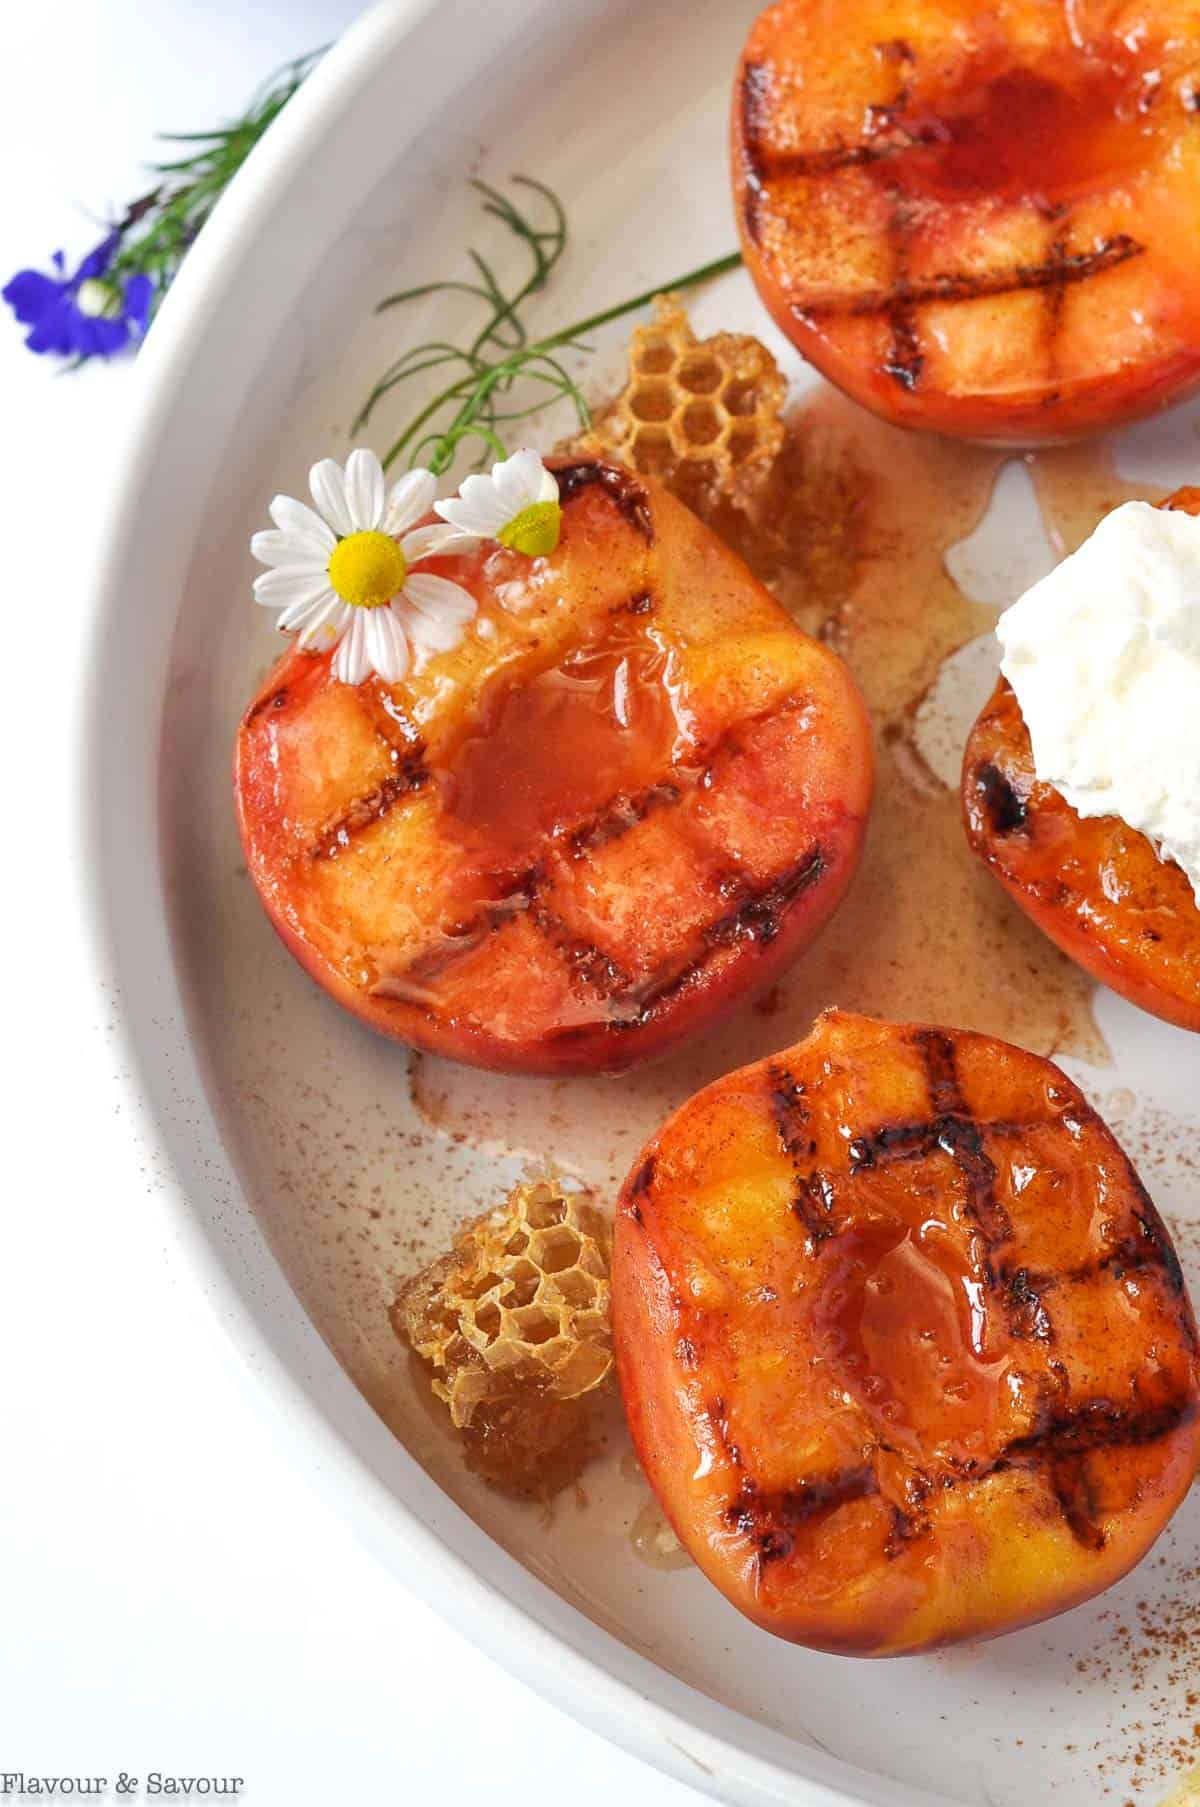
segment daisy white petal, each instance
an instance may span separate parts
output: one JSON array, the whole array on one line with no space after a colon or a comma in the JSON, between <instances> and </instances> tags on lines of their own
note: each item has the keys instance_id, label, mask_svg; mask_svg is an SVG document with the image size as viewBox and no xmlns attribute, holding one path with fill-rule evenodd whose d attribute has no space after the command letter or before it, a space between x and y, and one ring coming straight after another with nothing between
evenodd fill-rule
<instances>
[{"instance_id":1,"label":"daisy white petal","mask_svg":"<svg viewBox=\"0 0 1200 1807\"><path fill-rule=\"evenodd\" d=\"M344 481L346 504L354 529L368 531L377 529L383 516L385 504L385 487L382 467L375 452L358 447L350 453L345 466Z\"/></svg>"},{"instance_id":2,"label":"daisy white petal","mask_svg":"<svg viewBox=\"0 0 1200 1807\"><path fill-rule=\"evenodd\" d=\"M291 497L279 495L271 502L268 512L280 530L296 541L299 550L303 541L305 549L310 541L317 552L331 553L336 543L336 535L328 524L312 509L305 504Z\"/></svg>"},{"instance_id":3,"label":"daisy white petal","mask_svg":"<svg viewBox=\"0 0 1200 1807\"><path fill-rule=\"evenodd\" d=\"M258 562L271 566L292 566L298 568L325 568L328 562L328 553L313 540L309 541L278 530L264 530L255 533L251 539L251 554Z\"/></svg>"},{"instance_id":4,"label":"daisy white petal","mask_svg":"<svg viewBox=\"0 0 1200 1807\"><path fill-rule=\"evenodd\" d=\"M348 625L351 612L350 607L331 592L327 599L312 605L303 622L295 624L300 628L298 643L303 650L327 650L338 641Z\"/></svg>"},{"instance_id":5,"label":"daisy white petal","mask_svg":"<svg viewBox=\"0 0 1200 1807\"><path fill-rule=\"evenodd\" d=\"M368 612L366 623L366 647L373 668L387 684L399 683L404 677L410 664L410 651L401 616L389 605Z\"/></svg>"},{"instance_id":6,"label":"daisy white petal","mask_svg":"<svg viewBox=\"0 0 1200 1807\"><path fill-rule=\"evenodd\" d=\"M351 517L347 500L344 472L334 459L325 459L314 465L310 471L309 482L313 499L321 515L337 534L344 537L354 531L354 523Z\"/></svg>"},{"instance_id":7,"label":"daisy white petal","mask_svg":"<svg viewBox=\"0 0 1200 1807\"><path fill-rule=\"evenodd\" d=\"M337 681L353 686L360 684L369 674L371 667L366 645L366 611L352 608L350 622L340 640L332 664L332 674Z\"/></svg>"},{"instance_id":8,"label":"daisy white petal","mask_svg":"<svg viewBox=\"0 0 1200 1807\"><path fill-rule=\"evenodd\" d=\"M444 578L428 573L410 572L403 588L403 596L420 613L430 619L443 619L460 626L473 618L477 611L476 600L465 588Z\"/></svg>"},{"instance_id":9,"label":"daisy white petal","mask_svg":"<svg viewBox=\"0 0 1200 1807\"><path fill-rule=\"evenodd\" d=\"M327 573L322 570L297 570L294 566L265 571L255 578L253 586L255 601L264 607L285 608L297 603L313 599L329 588Z\"/></svg>"},{"instance_id":10,"label":"daisy white petal","mask_svg":"<svg viewBox=\"0 0 1200 1807\"><path fill-rule=\"evenodd\" d=\"M487 512L451 498L435 504L437 512L445 522L459 532L476 540L494 538L503 525L494 511Z\"/></svg>"},{"instance_id":11,"label":"daisy white petal","mask_svg":"<svg viewBox=\"0 0 1200 1807\"><path fill-rule=\"evenodd\" d=\"M414 525L433 505L436 492L436 478L427 469L416 469L407 473L393 486L379 524L384 532L398 536Z\"/></svg>"},{"instance_id":12,"label":"daisy white petal","mask_svg":"<svg viewBox=\"0 0 1200 1807\"><path fill-rule=\"evenodd\" d=\"M447 554L471 548L478 544L479 536L465 533L448 525L438 523L414 529L401 539L400 546L407 565L411 567L423 559Z\"/></svg>"},{"instance_id":13,"label":"daisy white petal","mask_svg":"<svg viewBox=\"0 0 1200 1807\"><path fill-rule=\"evenodd\" d=\"M541 487L542 463L539 453L529 448L523 448L504 461L493 465L491 478L496 494L505 504L507 521L539 499Z\"/></svg>"},{"instance_id":14,"label":"daisy white petal","mask_svg":"<svg viewBox=\"0 0 1200 1807\"><path fill-rule=\"evenodd\" d=\"M463 531L490 538L503 527L509 516L503 501L498 495L490 477L476 473L466 478L461 486L458 497L437 502L434 506L437 514L444 520Z\"/></svg>"},{"instance_id":15,"label":"daisy white petal","mask_svg":"<svg viewBox=\"0 0 1200 1807\"><path fill-rule=\"evenodd\" d=\"M537 494L535 500L543 502L559 500L559 486L556 475L543 465Z\"/></svg>"},{"instance_id":16,"label":"daisy white petal","mask_svg":"<svg viewBox=\"0 0 1200 1807\"><path fill-rule=\"evenodd\" d=\"M272 565L269 570L258 574L255 583L263 579L270 578L272 582L285 576L300 578L319 578L324 582L328 582L328 560L309 560L292 558L287 561ZM268 584L267 591L272 587Z\"/></svg>"},{"instance_id":17,"label":"daisy white petal","mask_svg":"<svg viewBox=\"0 0 1200 1807\"><path fill-rule=\"evenodd\" d=\"M545 467L540 455L533 448L521 448L509 458L495 462L489 476L474 475L464 480L459 497L436 505L438 514L461 532L494 539L504 546L533 558L547 555L558 545L562 521L557 480Z\"/></svg>"},{"instance_id":18,"label":"daisy white petal","mask_svg":"<svg viewBox=\"0 0 1200 1807\"><path fill-rule=\"evenodd\" d=\"M299 598L282 611L276 623L277 628L282 632L305 630L318 618L325 619L331 610L329 604L341 601L327 588L315 597Z\"/></svg>"},{"instance_id":19,"label":"daisy white petal","mask_svg":"<svg viewBox=\"0 0 1200 1807\"><path fill-rule=\"evenodd\" d=\"M504 511L504 499L498 489L493 475L476 472L464 479L459 493L463 501L469 508L490 519L498 520ZM493 473L502 467L498 463L493 466Z\"/></svg>"}]
</instances>

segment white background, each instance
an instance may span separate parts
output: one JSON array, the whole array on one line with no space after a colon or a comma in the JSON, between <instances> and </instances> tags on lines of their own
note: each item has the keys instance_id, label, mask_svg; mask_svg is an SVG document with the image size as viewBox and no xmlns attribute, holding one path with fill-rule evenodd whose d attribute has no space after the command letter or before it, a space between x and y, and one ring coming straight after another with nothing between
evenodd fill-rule
<instances>
[{"instance_id":1,"label":"white background","mask_svg":"<svg viewBox=\"0 0 1200 1807\"><path fill-rule=\"evenodd\" d=\"M65 375L27 353L6 309L0 319L0 647L0 735L6 799L0 893L5 965L0 1022L6 1052L0 1284L0 1773L242 1775L249 1804L487 1802L488 1807L648 1802L677 1807L700 1800L566 1720L451 1632L368 1556L285 1462L194 1300L167 1281L144 1206L151 1181L125 1127L115 1038L89 968L76 848L77 686L87 635L93 547L137 378L132 364ZM205 128L233 115L264 73L334 35L356 14L355 0L7 0L0 11L0 279L62 246L73 259L100 237L96 221L147 186L139 171L157 130Z\"/></svg>"}]
</instances>

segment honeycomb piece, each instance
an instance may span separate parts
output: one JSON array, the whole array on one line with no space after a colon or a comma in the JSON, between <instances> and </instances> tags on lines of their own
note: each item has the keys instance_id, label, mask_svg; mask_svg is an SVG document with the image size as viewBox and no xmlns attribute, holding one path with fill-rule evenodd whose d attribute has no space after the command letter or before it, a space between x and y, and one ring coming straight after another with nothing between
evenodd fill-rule
<instances>
[{"instance_id":1,"label":"honeycomb piece","mask_svg":"<svg viewBox=\"0 0 1200 1807\"><path fill-rule=\"evenodd\" d=\"M784 443L782 412L788 387L769 351L753 336L722 332L698 341L677 296L659 296L655 319L635 329L631 339L629 380L620 395L598 413L591 431L575 444L586 455L608 455L661 480L691 506L712 507L719 499L748 507L767 480Z\"/></svg>"},{"instance_id":2,"label":"honeycomb piece","mask_svg":"<svg viewBox=\"0 0 1200 1807\"><path fill-rule=\"evenodd\" d=\"M608 1225L586 1194L565 1190L555 1178L519 1184L501 1207L466 1226L451 1250L402 1285L391 1311L394 1330L432 1370L433 1391L447 1406L471 1466L504 1492L546 1498L576 1478L592 1452L590 1396L607 1380L612 1368Z\"/></svg>"},{"instance_id":3,"label":"honeycomb piece","mask_svg":"<svg viewBox=\"0 0 1200 1807\"><path fill-rule=\"evenodd\" d=\"M597 409L590 430L564 448L577 456L614 458L659 479L728 545L810 633L838 645L843 604L854 583L862 555L863 502L870 481L848 455L845 431L805 415L802 432L790 426L784 415L788 387L768 349L753 336L724 333L698 341L676 296L659 297L657 317L631 335L629 381L614 401ZM711 405L723 433L727 428L733 449L720 436L705 443L699 430L708 420L692 406L699 399Z\"/></svg>"}]
</instances>

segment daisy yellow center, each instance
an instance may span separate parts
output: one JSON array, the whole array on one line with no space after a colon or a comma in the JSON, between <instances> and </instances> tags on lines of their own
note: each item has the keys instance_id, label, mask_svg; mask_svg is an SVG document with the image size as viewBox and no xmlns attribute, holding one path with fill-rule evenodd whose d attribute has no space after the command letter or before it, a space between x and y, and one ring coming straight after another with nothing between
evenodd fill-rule
<instances>
[{"instance_id":1,"label":"daisy yellow center","mask_svg":"<svg viewBox=\"0 0 1200 1807\"><path fill-rule=\"evenodd\" d=\"M506 547L531 557L546 556L556 548L561 533L562 509L557 501L550 500L537 502L526 507L501 529L496 536L499 542Z\"/></svg>"},{"instance_id":2,"label":"daisy yellow center","mask_svg":"<svg viewBox=\"0 0 1200 1807\"><path fill-rule=\"evenodd\" d=\"M394 539L381 531L358 531L340 540L329 559L328 574L331 586L344 601L356 607L374 609L386 604L402 587L408 571L404 553Z\"/></svg>"}]
</instances>

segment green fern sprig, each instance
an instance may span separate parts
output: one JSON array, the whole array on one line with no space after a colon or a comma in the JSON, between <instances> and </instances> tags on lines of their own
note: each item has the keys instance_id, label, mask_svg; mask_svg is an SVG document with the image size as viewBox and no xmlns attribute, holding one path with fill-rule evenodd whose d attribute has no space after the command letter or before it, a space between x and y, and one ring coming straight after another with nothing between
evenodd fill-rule
<instances>
[{"instance_id":1,"label":"green fern sprig","mask_svg":"<svg viewBox=\"0 0 1200 1807\"><path fill-rule=\"evenodd\" d=\"M548 211L541 225L516 201L480 180L472 184L483 198L483 212L499 221L527 250L529 261L524 278L510 294L486 257L475 248L467 251L479 280L437 280L391 294L378 304L377 313L435 294L464 294L483 303L488 312L473 339L466 346L435 339L408 349L377 380L354 422L355 433L365 427L383 398L428 371L441 370L452 377L408 421L383 458L385 469L407 454L409 465L423 463L438 476L450 469L466 440L480 441L480 459L506 456L508 450L501 432L559 400L570 400L582 430L591 424L590 410L578 384L556 353L588 351L585 335L642 307L666 290L684 290L736 267L742 261L738 252L721 257L541 338L531 339L521 311L529 300L547 287L568 244L568 224L563 206L552 190L532 178L514 175L512 183L540 198Z\"/></svg>"},{"instance_id":2,"label":"green fern sprig","mask_svg":"<svg viewBox=\"0 0 1200 1807\"><path fill-rule=\"evenodd\" d=\"M268 79L252 98L241 118L223 127L206 132L160 134L163 143L196 147L185 154L147 166L158 183L147 193L131 204L116 225L121 240L107 275L116 284L133 275L148 275L154 283L155 306L166 293L186 254L229 183L252 150L325 53L324 46L290 62Z\"/></svg>"}]
</instances>

